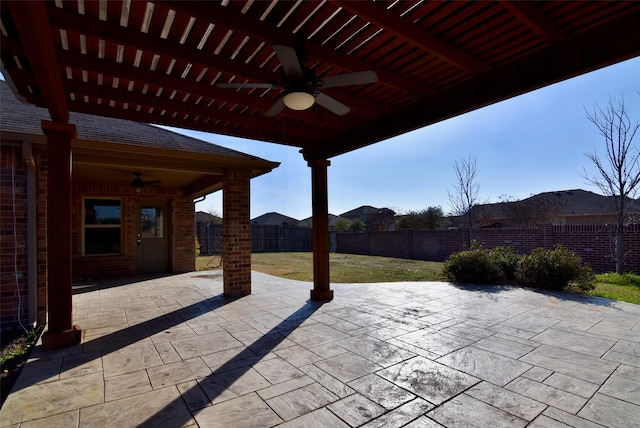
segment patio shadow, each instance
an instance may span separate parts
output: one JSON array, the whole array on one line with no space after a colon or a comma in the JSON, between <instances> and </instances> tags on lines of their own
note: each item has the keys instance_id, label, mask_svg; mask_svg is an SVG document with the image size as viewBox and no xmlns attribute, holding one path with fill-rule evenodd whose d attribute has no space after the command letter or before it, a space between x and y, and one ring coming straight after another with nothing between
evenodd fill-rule
<instances>
[{"instance_id":1,"label":"patio shadow","mask_svg":"<svg viewBox=\"0 0 640 428\"><path fill-rule=\"evenodd\" d=\"M37 370L31 370L28 378L21 376L13 388L11 393L71 370L94 359L100 358L156 334L226 305L241 298L227 297L221 294L192 304L149 320L122 329L72 347L50 351L43 351L41 344L34 347L31 358L41 358L28 364L38 364L42 361L42 367ZM47 364L48 361L73 355L75 351L83 358L73 358L65 359L64 369L54 364ZM91 352L85 352L90 348Z\"/></svg>"},{"instance_id":2,"label":"patio shadow","mask_svg":"<svg viewBox=\"0 0 640 428\"><path fill-rule=\"evenodd\" d=\"M184 399L188 399L190 394L198 395L199 383L213 378L220 374L225 373L224 380L217 392L206 391L208 398L212 402L228 387L232 385L266 355L273 350L292 332L317 311L325 303L308 300L304 305L254 342L229 360L217 369L210 375L201 379L189 390L181 391L182 396L167 404L164 409L156 413L140 424L139 427L152 428L163 426L166 421L163 410L176 406ZM181 424L187 423L189 419L175 421L176 415L174 415L172 422L177 422ZM199 411L191 411L195 415Z\"/></svg>"}]
</instances>

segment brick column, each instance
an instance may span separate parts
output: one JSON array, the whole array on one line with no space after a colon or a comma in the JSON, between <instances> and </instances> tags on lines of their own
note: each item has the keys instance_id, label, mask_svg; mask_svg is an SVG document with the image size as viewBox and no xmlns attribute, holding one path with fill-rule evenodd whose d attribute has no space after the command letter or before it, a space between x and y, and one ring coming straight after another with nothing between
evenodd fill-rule
<instances>
[{"instance_id":1,"label":"brick column","mask_svg":"<svg viewBox=\"0 0 640 428\"><path fill-rule=\"evenodd\" d=\"M223 268L224 294L228 296L243 296L251 293L251 235L250 212L250 171L229 170L225 175L223 181L223 219L222 246Z\"/></svg>"},{"instance_id":2,"label":"brick column","mask_svg":"<svg viewBox=\"0 0 640 428\"><path fill-rule=\"evenodd\" d=\"M327 169L331 162L324 159L313 159L307 161L312 173L312 225L313 259L314 288L311 292L311 300L327 301L333 299L333 290L330 289L330 275L329 256L330 244L328 214L328 190Z\"/></svg>"},{"instance_id":3,"label":"brick column","mask_svg":"<svg viewBox=\"0 0 640 428\"><path fill-rule=\"evenodd\" d=\"M81 338L80 332L72 323L72 256L71 233L71 177L72 163L71 140L76 137L76 125L60 122L55 122L43 120L41 125L47 139L47 270L48 324L47 332L43 336L43 344L45 349L49 349L69 346L79 343Z\"/></svg>"}]
</instances>

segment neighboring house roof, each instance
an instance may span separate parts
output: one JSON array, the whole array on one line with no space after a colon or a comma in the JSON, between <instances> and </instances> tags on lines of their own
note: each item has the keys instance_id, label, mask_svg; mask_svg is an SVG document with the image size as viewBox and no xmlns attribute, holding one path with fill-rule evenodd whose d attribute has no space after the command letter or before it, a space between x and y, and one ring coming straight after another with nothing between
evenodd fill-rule
<instances>
[{"instance_id":1,"label":"neighboring house roof","mask_svg":"<svg viewBox=\"0 0 640 428\"><path fill-rule=\"evenodd\" d=\"M523 201L545 201L551 203L558 203L561 214L599 214L611 212L613 205L612 197L600 195L592 192L578 189L568 190L542 193L529 197ZM640 201L628 200L630 207L637 205Z\"/></svg>"},{"instance_id":2,"label":"neighboring house roof","mask_svg":"<svg viewBox=\"0 0 640 428\"><path fill-rule=\"evenodd\" d=\"M251 224L266 225L275 225L280 226L284 224L288 225L297 226L299 222L298 220L276 212L270 212L262 215L251 220Z\"/></svg>"},{"instance_id":3,"label":"neighboring house roof","mask_svg":"<svg viewBox=\"0 0 640 428\"><path fill-rule=\"evenodd\" d=\"M133 145L150 148L174 150L207 154L245 159L260 159L260 158L177 133L166 129L151 125L132 121L71 112L69 122L77 126L77 140L101 141L117 144ZM38 107L18 101L6 81L0 81L1 103L0 129L4 132L11 132L40 135L44 137L41 125L41 120L51 120L47 109Z\"/></svg>"},{"instance_id":4,"label":"neighboring house roof","mask_svg":"<svg viewBox=\"0 0 640 428\"><path fill-rule=\"evenodd\" d=\"M376 215L383 211L386 213L390 213L395 216L395 212L394 212L388 208L378 208L371 206L364 205L354 209L341 214L339 217L344 217L349 219L358 218L362 218L371 215Z\"/></svg>"},{"instance_id":5,"label":"neighboring house roof","mask_svg":"<svg viewBox=\"0 0 640 428\"><path fill-rule=\"evenodd\" d=\"M331 228L335 227L336 222L342 217L336 215L330 214L328 214L329 227ZM302 227L312 227L312 217L307 217L309 218L304 219L299 222L299 226Z\"/></svg>"},{"instance_id":6,"label":"neighboring house roof","mask_svg":"<svg viewBox=\"0 0 640 428\"><path fill-rule=\"evenodd\" d=\"M503 203L482 204L476 206L476 217L486 220L492 220L509 218L509 211L517 212L512 208L528 208L530 217L535 215L557 217L580 216L609 214L613 212L613 202L611 196L605 196L581 189L545 192L531 196L523 200ZM630 211L640 211L640 200L628 199L628 206Z\"/></svg>"},{"instance_id":7,"label":"neighboring house roof","mask_svg":"<svg viewBox=\"0 0 640 428\"><path fill-rule=\"evenodd\" d=\"M126 182L133 180L133 172L142 172L145 177L158 178L164 186L185 188L187 194L197 197L220 189L225 168L242 168L251 171L252 178L265 173L280 165L254 156L144 123L71 112L69 123L76 125L77 137L72 143L74 154L74 178L102 182L119 173L120 177L115 181ZM41 120L50 120L48 110L19 102L6 82L0 80L0 128L3 140L26 141L46 144L46 139L41 127ZM99 156L100 164L92 164Z\"/></svg>"},{"instance_id":8,"label":"neighboring house roof","mask_svg":"<svg viewBox=\"0 0 640 428\"><path fill-rule=\"evenodd\" d=\"M222 218L216 215L208 213L201 211L197 211L195 214L196 223L208 223L219 224L222 222Z\"/></svg>"}]
</instances>

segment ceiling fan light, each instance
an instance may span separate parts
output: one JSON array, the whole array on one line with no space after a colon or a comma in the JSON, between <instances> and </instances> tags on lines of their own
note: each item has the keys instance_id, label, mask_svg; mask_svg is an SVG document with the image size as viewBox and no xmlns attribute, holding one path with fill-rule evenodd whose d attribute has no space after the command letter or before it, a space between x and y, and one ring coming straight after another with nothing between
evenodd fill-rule
<instances>
[{"instance_id":1,"label":"ceiling fan light","mask_svg":"<svg viewBox=\"0 0 640 428\"><path fill-rule=\"evenodd\" d=\"M141 193L143 186L144 188L144 183L140 177L140 173L134 173L135 176L136 174L136 178L131 182L131 186L134 190L137 193Z\"/></svg>"},{"instance_id":2,"label":"ceiling fan light","mask_svg":"<svg viewBox=\"0 0 640 428\"><path fill-rule=\"evenodd\" d=\"M304 110L308 109L313 105L315 101L315 97L311 94L307 92L297 91L295 92L290 92L284 96L284 104L289 108L293 110Z\"/></svg>"}]
</instances>

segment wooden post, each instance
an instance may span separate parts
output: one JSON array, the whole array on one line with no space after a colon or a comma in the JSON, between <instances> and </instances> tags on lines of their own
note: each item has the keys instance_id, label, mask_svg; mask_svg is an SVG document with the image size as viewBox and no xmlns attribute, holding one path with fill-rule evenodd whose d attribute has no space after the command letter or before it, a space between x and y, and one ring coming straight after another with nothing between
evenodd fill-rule
<instances>
[{"instance_id":1,"label":"wooden post","mask_svg":"<svg viewBox=\"0 0 640 428\"><path fill-rule=\"evenodd\" d=\"M329 263L330 243L328 214L328 188L327 169L331 162L323 158L308 160L308 164L311 169L312 175L312 225L313 259L314 288L311 292L311 300L328 301L333 299L333 290L330 289L330 272Z\"/></svg>"},{"instance_id":2,"label":"wooden post","mask_svg":"<svg viewBox=\"0 0 640 428\"><path fill-rule=\"evenodd\" d=\"M81 338L80 331L72 323L72 257L71 234L71 179L72 159L71 142L76 136L76 129L75 125L63 122L55 122L43 120L41 126L47 138L47 270L48 324L47 331L43 337L43 345L45 349L49 349L69 346L79 343Z\"/></svg>"}]
</instances>

